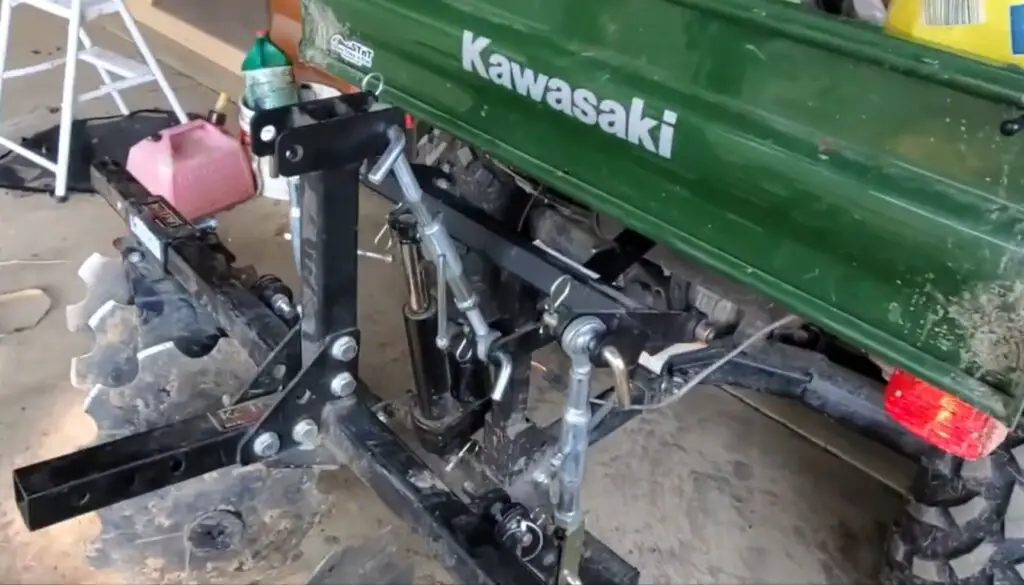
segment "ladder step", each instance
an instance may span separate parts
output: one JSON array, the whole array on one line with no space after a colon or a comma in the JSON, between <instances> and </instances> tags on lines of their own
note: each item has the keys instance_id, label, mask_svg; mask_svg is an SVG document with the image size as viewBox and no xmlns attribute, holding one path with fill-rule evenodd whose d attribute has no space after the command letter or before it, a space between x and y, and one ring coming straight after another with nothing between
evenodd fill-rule
<instances>
[{"instance_id":1,"label":"ladder step","mask_svg":"<svg viewBox=\"0 0 1024 585\"><path fill-rule=\"evenodd\" d=\"M92 91L77 96L78 103L85 102L114 92L123 90L154 81L156 78L152 75L140 76L142 77L127 78L104 85Z\"/></svg>"},{"instance_id":2,"label":"ladder step","mask_svg":"<svg viewBox=\"0 0 1024 585\"><path fill-rule=\"evenodd\" d=\"M151 74L149 68L144 64L101 47L95 46L79 52L79 59L92 64L97 67L126 78L143 77Z\"/></svg>"},{"instance_id":3,"label":"ladder step","mask_svg":"<svg viewBox=\"0 0 1024 585\"><path fill-rule=\"evenodd\" d=\"M26 4L65 19L70 19L72 0L4 0L2 1L12 1L16 4ZM120 3L116 0L82 0L82 12L83 20L87 21L100 16L120 11Z\"/></svg>"},{"instance_id":4,"label":"ladder step","mask_svg":"<svg viewBox=\"0 0 1024 585\"><path fill-rule=\"evenodd\" d=\"M38 64L5 71L1 74L3 79L7 79L21 77L35 74L59 67L65 63L66 59L62 57Z\"/></svg>"},{"instance_id":5,"label":"ladder step","mask_svg":"<svg viewBox=\"0 0 1024 585\"><path fill-rule=\"evenodd\" d=\"M37 153L26 148L20 144L4 137L0 136L0 146L5 147L14 152L34 162L44 168L52 172L56 172L57 168L57 163Z\"/></svg>"}]
</instances>

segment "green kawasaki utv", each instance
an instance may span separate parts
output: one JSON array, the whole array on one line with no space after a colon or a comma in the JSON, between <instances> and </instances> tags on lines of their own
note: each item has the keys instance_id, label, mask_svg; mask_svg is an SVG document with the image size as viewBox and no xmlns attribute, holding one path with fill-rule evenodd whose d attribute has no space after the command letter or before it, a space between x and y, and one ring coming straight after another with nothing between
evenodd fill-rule
<instances>
[{"instance_id":1,"label":"green kawasaki utv","mask_svg":"<svg viewBox=\"0 0 1024 585\"><path fill-rule=\"evenodd\" d=\"M236 570L286 565L321 506L310 481L316 465L348 465L403 519L420 531L455 578L472 583L637 583L637 570L585 530L580 492L588 447L640 413L672 404L697 384L736 385L796 399L920 462L909 505L887 540L886 583L922 585L1024 584L1024 434L1017 428L1024 400L1024 166L1016 163L1024 148L1024 73L896 38L873 25L810 6L771 0L307 0L274 1L272 38L295 57L300 80L331 84L347 93L256 114L251 126L252 148L295 182L296 254L303 290L295 295L277 278L239 269L213 229L191 225L109 160L93 169L98 189L130 226L112 273L127 274L113 313L129 319L137 373L112 382L112 357L81 376L99 389L89 395L112 441L15 471L19 507L33 530L97 509L109 535L93 553L118 565L180 570L178 558L200 560L209 579ZM382 402L359 378L355 224L361 183L396 204L387 221L409 292L404 314L414 381L409 403ZM553 345L569 357L563 418L547 428L525 417L531 352ZM180 526L188 538L146 549L154 524ZM152 398L176 365L191 365L170 398ZM597 370L610 374L610 389L591 388ZM340 566L340 552L323 565L320 580ZM107 341L102 316L84 320ZM217 358L236 349L247 359Z\"/></svg>"}]
</instances>

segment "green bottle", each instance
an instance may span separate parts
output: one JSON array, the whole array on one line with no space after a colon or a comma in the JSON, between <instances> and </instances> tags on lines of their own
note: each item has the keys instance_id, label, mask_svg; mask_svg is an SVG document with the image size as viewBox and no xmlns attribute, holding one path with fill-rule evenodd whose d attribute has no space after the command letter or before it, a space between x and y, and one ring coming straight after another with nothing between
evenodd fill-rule
<instances>
[{"instance_id":1,"label":"green bottle","mask_svg":"<svg viewBox=\"0 0 1024 585\"><path fill-rule=\"evenodd\" d=\"M253 110L263 110L290 105L298 102L298 92L291 61L285 52L275 45L269 37L269 31L260 31L244 59L241 67L244 83L243 98L246 106Z\"/></svg>"}]
</instances>

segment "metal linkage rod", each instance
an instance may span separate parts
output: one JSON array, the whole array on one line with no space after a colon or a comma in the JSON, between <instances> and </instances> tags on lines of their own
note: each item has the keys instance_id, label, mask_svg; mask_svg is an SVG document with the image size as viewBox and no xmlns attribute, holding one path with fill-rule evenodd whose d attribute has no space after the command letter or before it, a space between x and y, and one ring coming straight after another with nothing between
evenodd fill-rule
<instances>
[{"instance_id":1,"label":"metal linkage rod","mask_svg":"<svg viewBox=\"0 0 1024 585\"><path fill-rule=\"evenodd\" d=\"M476 354L481 361L494 363L499 367L491 394L492 400L501 401L512 375L512 359L504 350L491 350L491 344L500 336L499 332L490 327L480 308L479 299L465 276L461 258L441 215L432 216L424 201L423 192L405 154L406 139L404 131L396 125L387 129L389 146L368 174L367 179L375 185L380 185L389 173L393 173L399 185L405 204L415 218L419 228L424 256L435 264L440 274L437 294L439 319L446 316L446 289L450 289L457 308L465 315L476 338ZM439 324L437 339L439 348L447 349L448 341L446 329L447 323Z\"/></svg>"},{"instance_id":2,"label":"metal linkage rod","mask_svg":"<svg viewBox=\"0 0 1024 585\"><path fill-rule=\"evenodd\" d=\"M557 496L554 505L554 521L564 535L563 548L559 568L558 581L559 585L574 585L579 579L583 550L584 522L581 498L589 439L591 415L590 396L593 369L591 354L606 331L604 323L596 317L588 316L575 319L566 326L561 338L561 346L571 360L570 381L561 426L558 453L560 463L555 474Z\"/></svg>"}]
</instances>

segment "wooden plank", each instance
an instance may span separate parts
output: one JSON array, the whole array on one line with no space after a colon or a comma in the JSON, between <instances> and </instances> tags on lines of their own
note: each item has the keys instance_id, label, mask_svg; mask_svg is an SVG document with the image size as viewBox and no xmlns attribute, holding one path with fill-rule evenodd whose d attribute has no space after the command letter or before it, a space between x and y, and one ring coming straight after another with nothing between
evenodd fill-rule
<instances>
[{"instance_id":1,"label":"wooden plank","mask_svg":"<svg viewBox=\"0 0 1024 585\"><path fill-rule=\"evenodd\" d=\"M231 42L175 15L158 8L152 0L127 0L128 7L138 22L179 43L195 53L230 71L237 71L244 57L244 50Z\"/></svg>"},{"instance_id":2,"label":"wooden plank","mask_svg":"<svg viewBox=\"0 0 1024 585\"><path fill-rule=\"evenodd\" d=\"M217 38L240 50L246 50L252 43L257 31L270 29L270 16L266 6L261 7L250 0L152 0L152 5L155 10L161 11L204 32Z\"/></svg>"}]
</instances>

